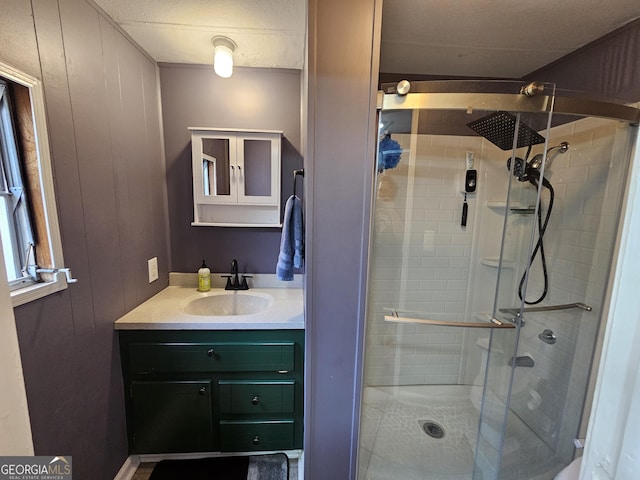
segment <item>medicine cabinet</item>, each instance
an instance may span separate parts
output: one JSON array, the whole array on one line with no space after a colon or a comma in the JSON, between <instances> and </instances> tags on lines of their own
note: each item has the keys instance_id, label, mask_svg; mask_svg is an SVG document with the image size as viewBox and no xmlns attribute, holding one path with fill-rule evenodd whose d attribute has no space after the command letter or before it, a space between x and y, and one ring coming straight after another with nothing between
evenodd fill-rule
<instances>
[{"instance_id":1,"label":"medicine cabinet","mask_svg":"<svg viewBox=\"0 0 640 480\"><path fill-rule=\"evenodd\" d=\"M281 131L265 131L190 127L191 135L194 202L194 226L236 226L259 227L280 227Z\"/></svg>"}]
</instances>

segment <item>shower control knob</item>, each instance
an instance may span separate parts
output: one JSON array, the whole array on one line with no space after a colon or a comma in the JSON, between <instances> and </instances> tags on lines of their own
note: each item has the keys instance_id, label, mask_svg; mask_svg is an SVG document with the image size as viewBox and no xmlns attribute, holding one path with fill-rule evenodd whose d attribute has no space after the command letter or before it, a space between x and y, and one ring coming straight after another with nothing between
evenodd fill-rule
<instances>
[{"instance_id":1,"label":"shower control knob","mask_svg":"<svg viewBox=\"0 0 640 480\"><path fill-rule=\"evenodd\" d=\"M465 180L465 192L470 193L472 193L476 191L477 175L477 170L468 170L466 171Z\"/></svg>"},{"instance_id":2,"label":"shower control knob","mask_svg":"<svg viewBox=\"0 0 640 480\"><path fill-rule=\"evenodd\" d=\"M538 335L538 338L542 341L548 344L555 344L557 340L557 338L553 331L549 329L545 329L543 332Z\"/></svg>"}]
</instances>

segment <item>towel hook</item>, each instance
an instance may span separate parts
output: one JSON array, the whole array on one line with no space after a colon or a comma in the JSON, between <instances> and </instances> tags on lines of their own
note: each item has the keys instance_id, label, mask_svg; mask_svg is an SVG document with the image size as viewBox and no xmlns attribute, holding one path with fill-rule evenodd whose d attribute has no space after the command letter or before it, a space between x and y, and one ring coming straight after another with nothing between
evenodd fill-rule
<instances>
[{"instance_id":1,"label":"towel hook","mask_svg":"<svg viewBox=\"0 0 640 480\"><path fill-rule=\"evenodd\" d=\"M298 175L304 177L304 169L299 169L301 170L294 170L293 173L293 195L296 196L296 180Z\"/></svg>"}]
</instances>

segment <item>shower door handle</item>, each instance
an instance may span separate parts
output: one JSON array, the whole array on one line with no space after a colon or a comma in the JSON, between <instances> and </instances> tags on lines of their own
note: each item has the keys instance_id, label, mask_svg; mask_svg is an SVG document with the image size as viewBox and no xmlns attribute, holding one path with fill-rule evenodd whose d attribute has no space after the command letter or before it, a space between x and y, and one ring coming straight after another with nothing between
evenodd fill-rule
<instances>
[{"instance_id":1,"label":"shower door handle","mask_svg":"<svg viewBox=\"0 0 640 480\"><path fill-rule=\"evenodd\" d=\"M450 327L475 328L515 328L515 325L511 323L506 323L496 318L492 318L487 322L465 322L449 321L429 319L423 319L407 317L402 317L394 310L391 315L385 315L383 320L390 322L404 323L421 324Z\"/></svg>"},{"instance_id":2,"label":"shower door handle","mask_svg":"<svg viewBox=\"0 0 640 480\"><path fill-rule=\"evenodd\" d=\"M589 312L593 310L591 306L579 302L577 303L565 304L557 305L553 305L537 307L527 307L523 308L523 312L543 312L561 310L577 308ZM499 310L502 313L507 313L511 314L516 315L520 313L520 308L503 308Z\"/></svg>"}]
</instances>

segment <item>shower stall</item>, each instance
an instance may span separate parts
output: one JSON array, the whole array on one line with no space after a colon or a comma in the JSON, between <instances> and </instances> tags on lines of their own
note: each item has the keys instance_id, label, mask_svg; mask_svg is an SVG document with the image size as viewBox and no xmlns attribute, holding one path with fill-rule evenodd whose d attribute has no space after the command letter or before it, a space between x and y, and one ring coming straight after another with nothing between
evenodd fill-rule
<instances>
[{"instance_id":1,"label":"shower stall","mask_svg":"<svg viewBox=\"0 0 640 480\"><path fill-rule=\"evenodd\" d=\"M573 92L558 92L553 84L508 82L403 82L385 86L379 96L379 137L372 220L358 459L358 480L426 480L550 480L578 454L586 431L597 351L607 307L607 290L629 162L640 116L638 109L601 100L587 99Z\"/></svg>"}]
</instances>

